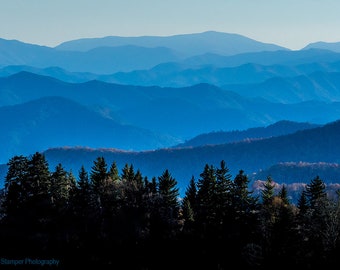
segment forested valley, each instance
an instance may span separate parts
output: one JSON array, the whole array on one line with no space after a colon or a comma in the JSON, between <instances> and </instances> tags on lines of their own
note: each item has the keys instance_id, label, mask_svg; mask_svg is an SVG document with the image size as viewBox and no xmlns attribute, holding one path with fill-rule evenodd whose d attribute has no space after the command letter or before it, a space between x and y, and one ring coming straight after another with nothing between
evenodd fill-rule
<instances>
[{"instance_id":1,"label":"forested valley","mask_svg":"<svg viewBox=\"0 0 340 270\"><path fill-rule=\"evenodd\" d=\"M206 163L198 179L191 178L183 197L179 196L177 181L165 167L163 174L149 179L131 164L126 164L124 168L118 168L115 162L109 165L103 157L98 157L89 172L83 166L76 172L68 171L59 163L52 172L44 155L37 152L29 156L14 156L8 162L8 170L1 196L0 240L2 257L8 260L24 258L56 259L60 261L57 269L70 269L70 266L77 267L94 266L98 269L162 269L166 268L183 269L229 269L236 266L241 269L271 269L277 267L308 269L320 269L339 264L340 240L340 209L339 190L336 198L328 196L323 179L316 175L305 187L296 203L291 202L284 184L278 193L274 189L274 179L268 176L258 196L249 189L249 179L241 167L236 177L231 175L227 164L222 159L218 167Z\"/></svg>"}]
</instances>

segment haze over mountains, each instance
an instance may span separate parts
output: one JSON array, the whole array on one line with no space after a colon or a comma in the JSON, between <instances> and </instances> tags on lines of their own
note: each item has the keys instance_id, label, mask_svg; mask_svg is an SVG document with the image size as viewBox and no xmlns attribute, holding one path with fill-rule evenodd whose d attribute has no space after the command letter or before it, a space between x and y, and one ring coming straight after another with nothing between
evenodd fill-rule
<instances>
[{"instance_id":1,"label":"haze over mountains","mask_svg":"<svg viewBox=\"0 0 340 270\"><path fill-rule=\"evenodd\" d=\"M223 55L233 55L246 52L267 51L286 50L286 48L272 44L263 43L246 37L241 35L211 31L206 31L208 32L167 36L150 36L130 37L112 36L100 38L91 38L68 41L54 47L59 50L76 51L88 51L98 47L113 47L130 45L151 48L162 47L166 47L178 52L187 57L209 53L213 53Z\"/></svg>"},{"instance_id":2,"label":"haze over mountains","mask_svg":"<svg viewBox=\"0 0 340 270\"><path fill-rule=\"evenodd\" d=\"M52 167L56 166L60 161L74 171L78 171L83 163L89 170L97 156L103 156L109 164L115 161L121 170L126 163L133 164L135 169L140 169L143 174L149 177L161 175L165 168L169 169L174 177L178 180L182 193L193 175L197 180L204 169L205 164L211 164L215 166L219 166L221 160L225 160L232 175L235 176L241 168L246 173L251 175L260 171L268 168L274 164L285 162L293 162L297 163L302 162L315 163L322 162L327 166L331 163L340 163L340 159L338 154L340 150L340 122L338 121L320 127L298 131L292 134L285 135L259 140L244 141L236 143L230 143L186 148L170 149L161 149L153 151L131 152L127 152L117 151L113 149L103 149L99 150L93 149L60 148L47 150L45 154ZM306 179L295 179L292 177L287 177L284 182L286 183L301 182ZM340 182L340 176L336 179L323 179L327 183Z\"/></svg>"},{"instance_id":3,"label":"haze over mountains","mask_svg":"<svg viewBox=\"0 0 340 270\"><path fill-rule=\"evenodd\" d=\"M82 162L90 166L96 155L103 154L111 160L116 159L122 166L124 162L133 163L148 175L158 175L166 167L184 182L190 179L191 174L198 175L205 163L215 163L225 158L234 174L241 168L252 174L281 162L339 162L334 151L338 148L331 146L338 139L338 121L340 117L340 51L338 43L311 43L301 50L294 51L276 45L256 41L240 35L207 31L209 32L163 37L105 37L68 41L53 48L9 40L0 39L0 124L3 130L0 135L1 163L5 163L14 155L28 155L36 151L45 151L53 167L58 158L69 168L77 170ZM274 127L281 127L280 131L272 132ZM328 142L317 141L327 137ZM248 142L237 142L246 138Z\"/></svg>"}]
</instances>

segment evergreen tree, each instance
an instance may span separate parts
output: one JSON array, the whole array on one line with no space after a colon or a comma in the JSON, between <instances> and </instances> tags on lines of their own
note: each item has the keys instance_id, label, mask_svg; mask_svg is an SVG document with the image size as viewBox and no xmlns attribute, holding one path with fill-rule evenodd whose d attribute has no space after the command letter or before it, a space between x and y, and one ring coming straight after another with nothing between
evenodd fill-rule
<instances>
[{"instance_id":1,"label":"evergreen tree","mask_svg":"<svg viewBox=\"0 0 340 270\"><path fill-rule=\"evenodd\" d=\"M287 269L295 265L288 259L295 256L296 252L295 247L296 239L296 235L293 229L295 225L295 206L291 205L288 200L287 196L283 194L274 197L272 204L271 210L272 212L271 219L267 228L270 232L269 246L267 261L275 263L273 262L281 261L283 266ZM284 185L281 191L284 190Z\"/></svg>"},{"instance_id":2,"label":"evergreen tree","mask_svg":"<svg viewBox=\"0 0 340 270\"><path fill-rule=\"evenodd\" d=\"M108 175L112 180L113 181L119 181L120 179L118 168L116 162L113 162L110 167Z\"/></svg>"},{"instance_id":3,"label":"evergreen tree","mask_svg":"<svg viewBox=\"0 0 340 270\"><path fill-rule=\"evenodd\" d=\"M28 165L28 173L26 179L23 184L24 193L26 197L28 204L27 206L32 210L39 216L44 215L50 211L52 206L51 193L50 195L51 187L51 178L48 163L44 155L36 151L29 160Z\"/></svg>"},{"instance_id":4,"label":"evergreen tree","mask_svg":"<svg viewBox=\"0 0 340 270\"><path fill-rule=\"evenodd\" d=\"M261 190L261 195L262 201L260 214L261 222L261 231L263 242L263 251L265 256L267 260L270 260L272 253L271 254L274 226L277 218L278 210L278 205L280 204L277 200L277 196L274 197L274 183L272 178L269 175L263 185L263 190Z\"/></svg>"},{"instance_id":5,"label":"evergreen tree","mask_svg":"<svg viewBox=\"0 0 340 270\"><path fill-rule=\"evenodd\" d=\"M195 219L195 213L197 209L197 189L195 179L193 175L190 180L189 184L185 192L185 195L183 199L181 204L183 212L183 217L185 221L185 222L189 222L192 223Z\"/></svg>"},{"instance_id":6,"label":"evergreen tree","mask_svg":"<svg viewBox=\"0 0 340 270\"><path fill-rule=\"evenodd\" d=\"M81 193L83 193L85 198L85 196L90 194L90 185L88 173L83 165L82 164L80 171L79 170L78 183L78 187Z\"/></svg>"},{"instance_id":7,"label":"evergreen tree","mask_svg":"<svg viewBox=\"0 0 340 270\"><path fill-rule=\"evenodd\" d=\"M272 201L274 197L274 190L275 186L273 180L271 176L268 176L263 186L264 187L261 191L262 204L265 205L271 205Z\"/></svg>"},{"instance_id":8,"label":"evergreen tree","mask_svg":"<svg viewBox=\"0 0 340 270\"><path fill-rule=\"evenodd\" d=\"M171 209L175 215L178 210L179 205L178 198L179 194L179 190L177 187L177 181L171 176L170 171L166 169L162 174L162 175L158 177L158 190L161 197L162 203L163 206L168 208Z\"/></svg>"},{"instance_id":9,"label":"evergreen tree","mask_svg":"<svg viewBox=\"0 0 340 270\"><path fill-rule=\"evenodd\" d=\"M285 205L289 205L290 204L288 196L288 192L286 187L287 186L283 184L280 191L279 191L278 195L281 199L282 201Z\"/></svg>"},{"instance_id":10,"label":"evergreen tree","mask_svg":"<svg viewBox=\"0 0 340 270\"><path fill-rule=\"evenodd\" d=\"M216 212L217 218L217 222L222 224L225 220L227 216L231 214L232 209L232 198L231 194L233 187L233 183L231 179L231 176L229 168L228 169L224 160L220 161L220 167L216 169L216 189L214 197Z\"/></svg>"},{"instance_id":11,"label":"evergreen tree","mask_svg":"<svg viewBox=\"0 0 340 270\"><path fill-rule=\"evenodd\" d=\"M71 169L68 173L67 171L67 177L69 185L69 197L71 197L75 195L77 188L77 180L75 176L72 171Z\"/></svg>"},{"instance_id":12,"label":"evergreen tree","mask_svg":"<svg viewBox=\"0 0 340 270\"><path fill-rule=\"evenodd\" d=\"M7 164L8 168L7 174L5 180L5 194L4 207L7 215L11 215L15 213L25 201L26 195L25 197L23 186L27 176L27 171L28 161L27 157L21 156L15 156L9 160Z\"/></svg>"},{"instance_id":13,"label":"evergreen tree","mask_svg":"<svg viewBox=\"0 0 340 270\"><path fill-rule=\"evenodd\" d=\"M121 179L126 181L130 182L134 181L135 177L135 174L133 165L125 164L124 169L123 167L122 172Z\"/></svg>"},{"instance_id":14,"label":"evergreen tree","mask_svg":"<svg viewBox=\"0 0 340 270\"><path fill-rule=\"evenodd\" d=\"M179 194L179 190L177 187L177 182L175 178L174 179L167 168L158 178L158 194L151 217L151 231L152 235L158 239L169 238L173 237L176 232L178 224L179 205L178 198Z\"/></svg>"},{"instance_id":15,"label":"evergreen tree","mask_svg":"<svg viewBox=\"0 0 340 270\"><path fill-rule=\"evenodd\" d=\"M305 188L301 193L299 199L298 197L297 206L299 210L299 215L303 215L307 213L307 211L309 208L306 192Z\"/></svg>"},{"instance_id":16,"label":"evergreen tree","mask_svg":"<svg viewBox=\"0 0 340 270\"><path fill-rule=\"evenodd\" d=\"M203 228L210 223L210 225L215 224L216 218L216 206L214 201L216 192L216 179L215 168L211 165L206 164L203 171L200 175L200 178L197 183L198 190L197 193L198 208L197 217L197 221L201 224Z\"/></svg>"},{"instance_id":17,"label":"evergreen tree","mask_svg":"<svg viewBox=\"0 0 340 270\"><path fill-rule=\"evenodd\" d=\"M145 192L148 194L154 194L154 196L157 192L158 186L157 179L156 177L152 177L151 181L150 182L146 176L144 179Z\"/></svg>"},{"instance_id":18,"label":"evergreen tree","mask_svg":"<svg viewBox=\"0 0 340 270\"><path fill-rule=\"evenodd\" d=\"M326 188L325 184L322 179L318 176L315 177L315 178L311 180L311 181L306 187L306 195L309 204L312 209L316 209L316 208L324 203L327 198Z\"/></svg>"},{"instance_id":19,"label":"evergreen tree","mask_svg":"<svg viewBox=\"0 0 340 270\"><path fill-rule=\"evenodd\" d=\"M90 178L90 183L94 193L97 195L101 194L104 183L108 176L107 168L107 164L104 158L105 157L98 157L94 162L94 164L91 169Z\"/></svg>"},{"instance_id":20,"label":"evergreen tree","mask_svg":"<svg viewBox=\"0 0 340 270\"><path fill-rule=\"evenodd\" d=\"M68 202L69 198L69 192L71 188L67 174L67 173L60 162L56 167L54 172L52 173L51 178L51 189L52 203L56 205L59 208L64 208Z\"/></svg>"},{"instance_id":21,"label":"evergreen tree","mask_svg":"<svg viewBox=\"0 0 340 270\"><path fill-rule=\"evenodd\" d=\"M73 209L76 215L77 216L83 218L81 219L85 219L84 223L87 223L86 219L90 217L91 215L91 211L94 209L90 208L95 204L92 201L93 197L88 173L85 168L83 164L78 173L78 178L74 199Z\"/></svg>"},{"instance_id":22,"label":"evergreen tree","mask_svg":"<svg viewBox=\"0 0 340 270\"><path fill-rule=\"evenodd\" d=\"M233 196L233 206L235 211L237 215L242 215L244 214L253 212L257 207L257 202L258 198L253 196L253 191L249 191L248 188L249 184L249 180L247 176L244 172L243 170L240 170L238 174L236 175L234 179L233 190L232 194Z\"/></svg>"},{"instance_id":23,"label":"evergreen tree","mask_svg":"<svg viewBox=\"0 0 340 270\"><path fill-rule=\"evenodd\" d=\"M134 180L133 180L139 189L142 189L144 187L144 183L143 179L144 180L140 170L138 169L135 174L134 176Z\"/></svg>"},{"instance_id":24,"label":"evergreen tree","mask_svg":"<svg viewBox=\"0 0 340 270\"><path fill-rule=\"evenodd\" d=\"M253 191L248 191L249 179L242 169L235 177L233 183L232 197L233 215L233 222L234 226L229 231L233 241L230 253L234 255L235 260L240 260L244 262L246 266L250 266L246 264L255 264L253 260L259 260L257 252L259 246L258 243L259 228L258 207L258 198L253 196ZM238 259L238 254L242 254ZM255 250L252 248L257 247Z\"/></svg>"}]
</instances>

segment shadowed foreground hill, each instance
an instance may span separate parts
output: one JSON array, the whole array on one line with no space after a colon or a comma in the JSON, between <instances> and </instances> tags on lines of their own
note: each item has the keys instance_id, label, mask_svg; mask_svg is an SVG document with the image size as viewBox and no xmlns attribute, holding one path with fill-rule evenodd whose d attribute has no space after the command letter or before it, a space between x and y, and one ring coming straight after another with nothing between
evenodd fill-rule
<instances>
[{"instance_id":1,"label":"shadowed foreground hill","mask_svg":"<svg viewBox=\"0 0 340 270\"><path fill-rule=\"evenodd\" d=\"M338 143L340 139L340 121L336 121L317 128L307 130L299 131L293 134L254 141L250 141L210 146L204 146L192 148L170 149L164 149L152 151L132 152L128 152L106 149L65 148L50 149L44 152L51 166L56 166L60 161L67 168L71 169L75 172L79 170L82 165L90 169L95 159L99 156L104 156L108 163L115 161L121 170L125 164L133 164L134 167L141 170L146 177L159 176L166 167L177 180L182 192L184 190L192 176L198 178L206 163L218 166L221 160L225 160L228 167L233 175L236 175L241 168L248 174L267 168L272 165L282 162L317 162L340 163L340 144Z\"/></svg>"},{"instance_id":2,"label":"shadowed foreground hill","mask_svg":"<svg viewBox=\"0 0 340 270\"><path fill-rule=\"evenodd\" d=\"M242 131L238 130L232 131L220 131L203 134L197 136L187 141L176 146L177 147L192 147L206 145L211 145L222 144L240 141L246 140L261 139L277 136L290 134L300 130L311 129L320 126L320 125L308 123L302 123L290 121L283 120L275 123L271 125L264 127L250 128Z\"/></svg>"}]
</instances>

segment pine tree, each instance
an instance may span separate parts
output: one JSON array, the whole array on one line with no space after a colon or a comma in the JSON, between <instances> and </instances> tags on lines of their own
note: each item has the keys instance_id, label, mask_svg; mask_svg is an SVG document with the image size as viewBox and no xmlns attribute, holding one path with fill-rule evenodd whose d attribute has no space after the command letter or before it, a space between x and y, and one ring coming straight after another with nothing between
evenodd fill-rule
<instances>
[{"instance_id":1,"label":"pine tree","mask_svg":"<svg viewBox=\"0 0 340 270\"><path fill-rule=\"evenodd\" d=\"M166 169L162 174L162 175L158 177L158 190L161 197L162 203L163 206L173 210L174 215L178 210L179 205L178 198L179 194L179 190L177 187L177 181L171 176L170 171Z\"/></svg>"},{"instance_id":2,"label":"pine tree","mask_svg":"<svg viewBox=\"0 0 340 270\"><path fill-rule=\"evenodd\" d=\"M311 181L306 187L306 195L309 204L312 209L316 209L316 208L324 203L327 198L326 188L325 184L322 179L318 176L315 177L315 178L311 180Z\"/></svg>"},{"instance_id":3,"label":"pine tree","mask_svg":"<svg viewBox=\"0 0 340 270\"><path fill-rule=\"evenodd\" d=\"M135 174L133 165L125 164L124 169L123 167L122 172L121 179L126 181L130 182L134 181L135 177Z\"/></svg>"},{"instance_id":4,"label":"pine tree","mask_svg":"<svg viewBox=\"0 0 340 270\"><path fill-rule=\"evenodd\" d=\"M240 170L238 174L236 175L234 179L233 192L233 205L236 212L241 213L251 212L255 210L257 207L257 202L258 198L253 196L253 191L249 191L249 182L250 182L247 176L244 172L243 170Z\"/></svg>"},{"instance_id":5,"label":"pine tree","mask_svg":"<svg viewBox=\"0 0 340 270\"><path fill-rule=\"evenodd\" d=\"M107 168L107 164L104 158L105 157L98 157L94 162L94 164L91 169L90 178L90 183L93 190L94 194L99 195L101 194L104 183L108 176Z\"/></svg>"},{"instance_id":6,"label":"pine tree","mask_svg":"<svg viewBox=\"0 0 340 270\"><path fill-rule=\"evenodd\" d=\"M216 205L214 200L216 192L216 177L215 168L211 165L206 164L203 171L200 175L200 178L197 183L198 191L197 190L198 210L197 215L198 221L204 228L206 224L214 224L216 220Z\"/></svg>"},{"instance_id":7,"label":"pine tree","mask_svg":"<svg viewBox=\"0 0 340 270\"><path fill-rule=\"evenodd\" d=\"M82 165L80 170L79 171L78 180L77 184L78 183L79 190L87 192L89 192L90 188L90 185L88 173L85 168L84 165Z\"/></svg>"},{"instance_id":8,"label":"pine tree","mask_svg":"<svg viewBox=\"0 0 340 270\"><path fill-rule=\"evenodd\" d=\"M306 191L307 190L303 189L300 195L300 196L297 201L297 206L299 210L299 213L303 214L307 212L308 208L309 208L307 198Z\"/></svg>"},{"instance_id":9,"label":"pine tree","mask_svg":"<svg viewBox=\"0 0 340 270\"><path fill-rule=\"evenodd\" d=\"M157 199L153 206L154 208L151 213L151 220L150 218L151 226L151 234L158 239L173 237L173 234L176 233L177 228L178 224L179 204L178 200L179 192L176 179L171 176L170 172L166 169L158 178L158 188Z\"/></svg>"},{"instance_id":10,"label":"pine tree","mask_svg":"<svg viewBox=\"0 0 340 270\"><path fill-rule=\"evenodd\" d=\"M49 192L51 184L50 177L49 167L45 157L44 155L38 152L36 152L30 159L28 165L28 180L25 184L26 191L28 196L30 196L30 194L41 195L47 195Z\"/></svg>"},{"instance_id":11,"label":"pine tree","mask_svg":"<svg viewBox=\"0 0 340 270\"><path fill-rule=\"evenodd\" d=\"M327 256L326 246L324 241L327 239L328 230L329 210L330 201L328 200L324 182L318 175L305 186L305 188L301 193L297 206L299 211L296 217L297 224L296 228L298 245L297 253L298 261L301 265L310 264L317 269L327 265L325 259Z\"/></svg>"},{"instance_id":12,"label":"pine tree","mask_svg":"<svg viewBox=\"0 0 340 270\"><path fill-rule=\"evenodd\" d=\"M51 180L48 163L44 155L38 152L36 152L30 159L28 163L28 173L26 179L23 186L24 188L25 195L28 201L36 205L36 207L32 206L29 208L33 209L36 208L37 212L42 211L44 212L49 211L52 204L50 191L51 189Z\"/></svg>"},{"instance_id":13,"label":"pine tree","mask_svg":"<svg viewBox=\"0 0 340 270\"><path fill-rule=\"evenodd\" d=\"M9 160L7 164L8 168L7 174L5 180L5 196L4 207L7 215L15 214L25 201L25 196L23 186L27 176L27 171L28 161L27 157L21 156L15 156Z\"/></svg>"},{"instance_id":14,"label":"pine tree","mask_svg":"<svg viewBox=\"0 0 340 270\"><path fill-rule=\"evenodd\" d=\"M83 164L78 173L78 177L77 186L74 198L74 203L73 207L76 214L78 216L85 218L90 216L91 207L94 203L92 201L93 197L88 173L85 168Z\"/></svg>"},{"instance_id":15,"label":"pine tree","mask_svg":"<svg viewBox=\"0 0 340 270\"><path fill-rule=\"evenodd\" d=\"M51 189L52 203L56 205L58 209L59 208L64 208L68 202L69 198L69 193L71 186L68 179L67 174L67 173L60 162L56 167L54 172L52 173L51 178Z\"/></svg>"},{"instance_id":16,"label":"pine tree","mask_svg":"<svg viewBox=\"0 0 340 270\"><path fill-rule=\"evenodd\" d=\"M288 196L288 193L286 185L283 184L280 191L279 191L278 195L281 199L282 201L285 205L289 205L290 204Z\"/></svg>"},{"instance_id":17,"label":"pine tree","mask_svg":"<svg viewBox=\"0 0 340 270\"><path fill-rule=\"evenodd\" d=\"M154 175L154 178L153 176L150 182L146 176L144 179L145 193L148 194L152 195L156 195L158 187L157 179Z\"/></svg>"},{"instance_id":18,"label":"pine tree","mask_svg":"<svg viewBox=\"0 0 340 270\"><path fill-rule=\"evenodd\" d=\"M274 197L274 190L275 186L273 180L271 176L268 176L263 186L264 188L261 192L262 204L265 205L271 205L272 202Z\"/></svg>"},{"instance_id":19,"label":"pine tree","mask_svg":"<svg viewBox=\"0 0 340 270\"><path fill-rule=\"evenodd\" d=\"M259 230L258 198L253 196L253 191L248 191L249 179L242 169L235 177L233 183L232 197L233 215L233 222L234 226L229 230L233 242L231 243L232 247L231 253L240 252L238 253L244 254L243 261L248 261L259 260L258 256L253 248L258 246L256 243Z\"/></svg>"},{"instance_id":20,"label":"pine tree","mask_svg":"<svg viewBox=\"0 0 340 270\"><path fill-rule=\"evenodd\" d=\"M112 180L113 181L119 181L120 179L118 168L116 162L113 162L110 167L108 175Z\"/></svg>"},{"instance_id":21,"label":"pine tree","mask_svg":"<svg viewBox=\"0 0 340 270\"><path fill-rule=\"evenodd\" d=\"M135 174L134 179L135 180L133 180L138 188L138 189L142 190L144 186L144 183L142 174L140 170L138 169Z\"/></svg>"},{"instance_id":22,"label":"pine tree","mask_svg":"<svg viewBox=\"0 0 340 270\"><path fill-rule=\"evenodd\" d=\"M231 179L231 176L229 168L228 169L224 160L220 161L220 167L216 169L216 190L214 196L214 198L218 223L223 223L230 214L232 210L232 198L231 194L233 187L233 183Z\"/></svg>"},{"instance_id":23,"label":"pine tree","mask_svg":"<svg viewBox=\"0 0 340 270\"><path fill-rule=\"evenodd\" d=\"M185 195L182 201L181 205L183 212L183 217L185 221L185 222L189 222L192 223L195 219L196 212L197 208L197 189L195 179L193 175L190 180L189 184L185 192Z\"/></svg>"}]
</instances>

